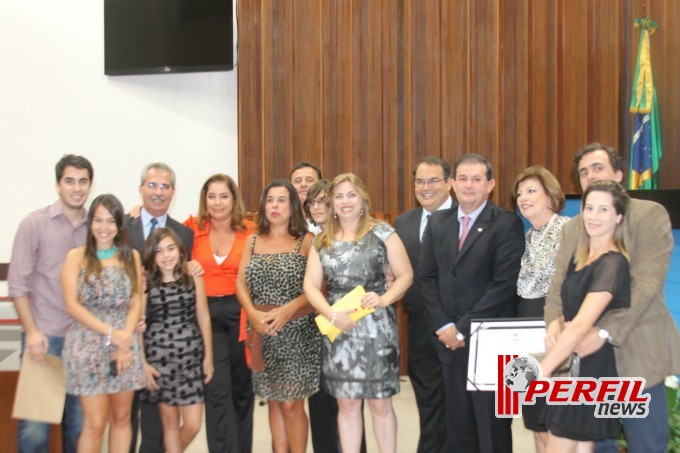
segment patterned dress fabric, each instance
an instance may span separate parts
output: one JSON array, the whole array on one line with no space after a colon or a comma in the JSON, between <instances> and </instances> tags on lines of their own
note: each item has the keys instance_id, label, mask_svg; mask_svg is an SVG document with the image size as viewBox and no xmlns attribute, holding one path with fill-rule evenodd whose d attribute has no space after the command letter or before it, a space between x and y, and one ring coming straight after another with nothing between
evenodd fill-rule
<instances>
[{"instance_id":1,"label":"patterned dress fabric","mask_svg":"<svg viewBox=\"0 0 680 453\"><path fill-rule=\"evenodd\" d=\"M360 320L355 328L343 333L332 343L325 336L322 341L322 387L331 395L337 398L364 399L385 398L399 392L399 353L396 314L393 307L377 308L375 312ZM387 250L384 242L395 230L387 224L379 224L357 242L336 241L327 249L321 249L319 253L325 277L328 287L327 300L332 305L357 286L362 284L366 292L385 293L385 271L387 264Z\"/></svg>"},{"instance_id":2,"label":"patterned dress fabric","mask_svg":"<svg viewBox=\"0 0 680 453\"><path fill-rule=\"evenodd\" d=\"M314 321L314 313L290 320L276 336L262 335L262 350L264 365L264 372L253 371L252 375L254 391L258 396L276 401L290 401L306 398L319 391L319 380L321 356L320 345L320 335ZM297 253L303 240L299 241L292 252L275 254L254 254L246 268L246 282L254 304L262 306L282 306L301 295L303 291L303 283L306 267L306 257ZM257 236L252 244L254 250ZM248 322L248 329L252 328Z\"/></svg>"},{"instance_id":3,"label":"patterned dress fabric","mask_svg":"<svg viewBox=\"0 0 680 453\"><path fill-rule=\"evenodd\" d=\"M555 257L561 240L563 225L571 219L566 216L554 216L547 224L538 229L532 227L527 231L525 251L521 260L521 266L517 284L518 290L518 295L525 299L539 299L547 296L550 282L555 271Z\"/></svg>"},{"instance_id":4,"label":"patterned dress fabric","mask_svg":"<svg viewBox=\"0 0 680 453\"><path fill-rule=\"evenodd\" d=\"M66 379L66 393L73 395L88 395L113 394L127 390L138 390L146 386L142 365L142 358L138 338L135 334L131 349L133 362L131 366L118 375L111 368L110 362L115 349L113 345L106 345L108 337L85 327L78 322L74 322L66 335L63 353L64 370ZM124 328L130 300L131 288L129 279L123 268L116 266L105 266L98 277L90 275L86 282L82 270L79 277L79 302L100 320L119 330Z\"/></svg>"},{"instance_id":5,"label":"patterned dress fabric","mask_svg":"<svg viewBox=\"0 0 680 453\"><path fill-rule=\"evenodd\" d=\"M146 390L142 397L147 401L155 403L160 402L171 405L203 404L204 400L203 368L204 346L196 315L196 298L194 285L184 286L179 282L170 282L151 289L148 294L149 326L144 335L147 362L160 372L160 377L155 379L160 389L154 392Z\"/></svg>"},{"instance_id":6,"label":"patterned dress fabric","mask_svg":"<svg viewBox=\"0 0 680 453\"><path fill-rule=\"evenodd\" d=\"M588 292L607 291L613 296L605 311L630 307L631 280L628 260L620 253L611 251L601 256L589 265L577 271L571 261L561 291L564 319L570 322L577 314ZM543 422L552 433L558 436L583 441L617 438L620 428L620 421L615 418L595 418L593 405L570 406L546 406ZM579 377L618 377L613 346L606 342L601 349L580 360Z\"/></svg>"}]
</instances>

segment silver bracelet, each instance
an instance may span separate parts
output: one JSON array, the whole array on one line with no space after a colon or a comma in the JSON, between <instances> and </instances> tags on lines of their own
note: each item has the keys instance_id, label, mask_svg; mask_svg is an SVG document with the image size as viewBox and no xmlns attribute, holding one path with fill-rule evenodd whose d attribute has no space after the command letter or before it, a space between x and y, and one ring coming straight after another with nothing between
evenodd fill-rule
<instances>
[{"instance_id":1,"label":"silver bracelet","mask_svg":"<svg viewBox=\"0 0 680 453\"><path fill-rule=\"evenodd\" d=\"M112 324L109 328L108 334L106 340L106 346L110 346L112 341L112 335L113 327Z\"/></svg>"}]
</instances>

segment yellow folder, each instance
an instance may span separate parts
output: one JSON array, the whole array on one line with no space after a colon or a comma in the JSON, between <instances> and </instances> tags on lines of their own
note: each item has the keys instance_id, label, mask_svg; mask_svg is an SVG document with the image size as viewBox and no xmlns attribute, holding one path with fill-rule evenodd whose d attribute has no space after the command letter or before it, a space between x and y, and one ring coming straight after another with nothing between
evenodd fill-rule
<instances>
[{"instance_id":1,"label":"yellow folder","mask_svg":"<svg viewBox=\"0 0 680 453\"><path fill-rule=\"evenodd\" d=\"M348 314L352 320L357 321L374 312L376 308L363 308L360 301L365 293L363 286L359 285L339 300L333 306L333 310L340 311L353 309L357 310ZM327 336L332 343L343 331L334 325L331 324L329 319L322 315L318 315L315 320L321 334Z\"/></svg>"}]
</instances>

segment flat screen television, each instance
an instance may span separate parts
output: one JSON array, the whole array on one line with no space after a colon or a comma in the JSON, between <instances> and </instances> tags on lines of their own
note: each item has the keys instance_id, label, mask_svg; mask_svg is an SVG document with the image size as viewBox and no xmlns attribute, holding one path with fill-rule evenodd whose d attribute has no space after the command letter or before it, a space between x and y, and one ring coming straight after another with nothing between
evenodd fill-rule
<instances>
[{"instance_id":1,"label":"flat screen television","mask_svg":"<svg viewBox=\"0 0 680 453\"><path fill-rule=\"evenodd\" d=\"M232 0L105 0L105 75L151 74L185 72L226 71L234 68L233 55L233 21Z\"/></svg>"}]
</instances>

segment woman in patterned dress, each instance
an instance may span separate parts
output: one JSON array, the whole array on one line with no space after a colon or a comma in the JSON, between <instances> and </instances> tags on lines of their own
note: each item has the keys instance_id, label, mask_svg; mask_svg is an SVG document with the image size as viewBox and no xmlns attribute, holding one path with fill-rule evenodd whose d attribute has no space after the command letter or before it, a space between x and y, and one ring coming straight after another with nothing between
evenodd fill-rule
<instances>
[{"instance_id":1,"label":"woman in patterned dress","mask_svg":"<svg viewBox=\"0 0 680 453\"><path fill-rule=\"evenodd\" d=\"M163 444L169 453L183 452L200 431L204 407L204 384L209 384L214 372L212 350L212 335L209 309L202 277L191 276L186 269L186 250L178 235L170 228L157 228L150 234L145 243L143 253L146 276L146 295L142 299L142 311L146 312L147 302L149 307L149 326L142 336L145 354L144 366L148 388L142 395L142 399L158 405L163 425Z\"/></svg>"},{"instance_id":2,"label":"woman in patterned dress","mask_svg":"<svg viewBox=\"0 0 680 453\"><path fill-rule=\"evenodd\" d=\"M85 246L71 250L66 257L62 272L62 283L67 311L75 320L66 336L63 355L67 393L80 396L84 417L84 425L78 444L78 452L100 452L106 423L110 421L109 436L109 451L114 452L128 452L132 436L130 415L134 391L145 387L140 346L134 331L141 314L141 261L138 253L131 248L123 221L123 207L114 195L105 194L98 197L93 201L88 214L88 238Z\"/></svg>"},{"instance_id":3,"label":"woman in patterned dress","mask_svg":"<svg viewBox=\"0 0 680 453\"><path fill-rule=\"evenodd\" d=\"M392 304L401 298L412 283L413 275L409 260L402 242L392 227L370 217L370 201L364 183L355 174L347 173L335 177L329 189L327 206L329 218L324 229L315 239L309 255L305 280L305 293L316 310L344 332L331 343L327 337L322 339L322 387L330 394L338 399L338 424L343 452L359 452L361 445L363 420L361 408L363 399L367 400L372 417L375 437L381 452L394 452L396 448L396 418L390 397L399 391L399 356L396 317ZM355 323L349 316L349 311L335 311L332 305L358 285L363 285L366 291L362 299L362 306L375 308L375 312ZM385 272L388 264L395 278L389 289L385 291ZM325 279L329 287L326 296L321 290Z\"/></svg>"},{"instance_id":4,"label":"woman in patterned dress","mask_svg":"<svg viewBox=\"0 0 680 453\"><path fill-rule=\"evenodd\" d=\"M521 172L515 182L515 199L522 216L530 222L532 226L526 233L526 248L521 260L521 267L517 284L517 291L520 298L518 308L518 317L543 318L545 301L552 276L555 270L555 258L562 234L563 225L568 221L570 217L557 215L565 207L565 197L557 180L548 170L541 166L532 166ZM525 428L534 432L536 453L544 453L547 442L547 429L539 421L539 417L545 406L545 398L538 398L535 405L524 405L522 412Z\"/></svg>"},{"instance_id":5,"label":"woman in patterned dress","mask_svg":"<svg viewBox=\"0 0 680 453\"><path fill-rule=\"evenodd\" d=\"M288 181L276 180L267 185L263 193L256 221L256 233L247 238L237 280L237 296L249 320L247 345L251 351L251 363L254 392L269 401L269 415L274 451L300 453L305 452L307 444L308 420L304 410L304 400L318 391L320 367L320 336L314 322L314 315L303 292L303 283L307 254L310 248L312 235L308 234L299 199L294 187Z\"/></svg>"}]
</instances>

